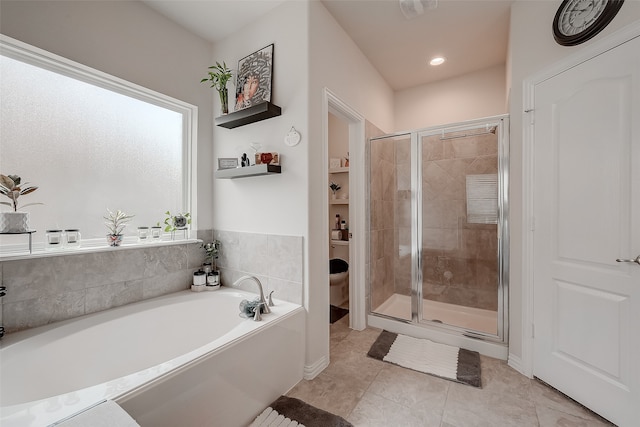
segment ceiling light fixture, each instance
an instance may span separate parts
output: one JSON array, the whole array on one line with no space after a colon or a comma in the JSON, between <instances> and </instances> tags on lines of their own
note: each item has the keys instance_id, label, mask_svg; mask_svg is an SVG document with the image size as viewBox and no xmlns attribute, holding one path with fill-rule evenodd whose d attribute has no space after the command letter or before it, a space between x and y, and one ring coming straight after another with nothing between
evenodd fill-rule
<instances>
[{"instance_id":1,"label":"ceiling light fixture","mask_svg":"<svg viewBox=\"0 0 640 427\"><path fill-rule=\"evenodd\" d=\"M433 66L437 66L442 64L445 62L446 58L439 56L432 58L429 63L429 64Z\"/></svg>"}]
</instances>

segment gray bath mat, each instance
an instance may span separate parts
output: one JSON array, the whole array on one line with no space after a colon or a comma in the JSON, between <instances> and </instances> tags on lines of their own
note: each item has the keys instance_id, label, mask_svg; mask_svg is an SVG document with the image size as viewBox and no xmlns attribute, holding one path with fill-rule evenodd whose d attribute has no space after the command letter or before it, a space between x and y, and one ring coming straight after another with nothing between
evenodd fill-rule
<instances>
[{"instance_id":1,"label":"gray bath mat","mask_svg":"<svg viewBox=\"0 0 640 427\"><path fill-rule=\"evenodd\" d=\"M336 415L310 405L303 401L298 399L285 396L281 396L259 415L249 427L263 427L276 425L283 427L353 427L353 425L342 418Z\"/></svg>"},{"instance_id":2,"label":"gray bath mat","mask_svg":"<svg viewBox=\"0 0 640 427\"><path fill-rule=\"evenodd\" d=\"M349 313L349 310L347 309L332 305L330 305L330 323L332 324L339 320L347 314Z\"/></svg>"},{"instance_id":3,"label":"gray bath mat","mask_svg":"<svg viewBox=\"0 0 640 427\"><path fill-rule=\"evenodd\" d=\"M481 373L480 358L478 353L453 346L438 343L425 339L415 338L383 330L368 352L369 357L453 381L481 388Z\"/></svg>"}]
</instances>

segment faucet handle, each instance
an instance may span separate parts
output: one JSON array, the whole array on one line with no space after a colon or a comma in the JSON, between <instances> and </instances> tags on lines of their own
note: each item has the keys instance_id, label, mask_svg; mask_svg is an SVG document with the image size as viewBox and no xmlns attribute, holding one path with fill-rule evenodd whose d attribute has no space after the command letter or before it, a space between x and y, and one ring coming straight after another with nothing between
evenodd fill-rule
<instances>
[{"instance_id":1,"label":"faucet handle","mask_svg":"<svg viewBox=\"0 0 640 427\"><path fill-rule=\"evenodd\" d=\"M272 294L274 293L273 289L269 294L268 297L268 306L269 306L273 307L274 305L272 298Z\"/></svg>"},{"instance_id":2,"label":"faucet handle","mask_svg":"<svg viewBox=\"0 0 640 427\"><path fill-rule=\"evenodd\" d=\"M262 320L261 315L261 309L264 304L265 303L260 303L256 305L254 315L253 321L260 321Z\"/></svg>"}]
</instances>

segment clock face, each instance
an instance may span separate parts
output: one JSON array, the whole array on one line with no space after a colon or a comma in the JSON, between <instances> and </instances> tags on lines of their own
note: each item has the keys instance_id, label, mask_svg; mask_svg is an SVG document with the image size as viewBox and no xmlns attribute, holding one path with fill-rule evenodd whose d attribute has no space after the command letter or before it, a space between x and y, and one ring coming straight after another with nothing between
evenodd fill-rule
<instances>
[{"instance_id":1,"label":"clock face","mask_svg":"<svg viewBox=\"0 0 640 427\"><path fill-rule=\"evenodd\" d=\"M582 32L594 24L604 11L606 4L606 0L569 0L560 11L561 17L558 26L559 31L566 36L572 36Z\"/></svg>"},{"instance_id":2,"label":"clock face","mask_svg":"<svg viewBox=\"0 0 640 427\"><path fill-rule=\"evenodd\" d=\"M622 6L624 0L563 0L555 16L553 23L553 34L555 39L560 45L571 46L582 43L592 38L606 27L616 15Z\"/></svg>"}]
</instances>

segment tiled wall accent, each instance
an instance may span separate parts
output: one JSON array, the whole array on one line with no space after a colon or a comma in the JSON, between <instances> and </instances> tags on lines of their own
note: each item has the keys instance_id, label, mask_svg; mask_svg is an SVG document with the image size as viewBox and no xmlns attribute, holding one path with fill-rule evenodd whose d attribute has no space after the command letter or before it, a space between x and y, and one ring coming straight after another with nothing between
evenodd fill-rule
<instances>
[{"instance_id":1,"label":"tiled wall accent","mask_svg":"<svg viewBox=\"0 0 640 427\"><path fill-rule=\"evenodd\" d=\"M173 292L188 289L192 281L192 273L202 265L205 255L199 242L144 248L122 248L91 253L70 254L0 262L0 276L2 284L7 287L7 294L2 299L1 321L7 332L11 332L35 327L127 304ZM213 234L211 230L198 233L198 237L211 240Z\"/></svg>"},{"instance_id":2,"label":"tiled wall accent","mask_svg":"<svg viewBox=\"0 0 640 427\"><path fill-rule=\"evenodd\" d=\"M394 266L398 241L396 239L396 202L397 194L396 154L394 138L385 139L372 141L370 145L370 166L371 170L370 191L370 243L370 289L371 309L374 310L395 292L395 281Z\"/></svg>"},{"instance_id":3,"label":"tiled wall accent","mask_svg":"<svg viewBox=\"0 0 640 427\"><path fill-rule=\"evenodd\" d=\"M410 137L409 136L397 141L395 145L395 162L397 180L396 189L396 202L395 207L396 213L395 242L397 250L394 253L394 274L395 278L394 289L395 293L403 295L411 295L411 256L412 234L411 192L411 146Z\"/></svg>"},{"instance_id":4,"label":"tiled wall accent","mask_svg":"<svg viewBox=\"0 0 640 427\"><path fill-rule=\"evenodd\" d=\"M221 273L221 281L224 286L230 286L239 278L244 275L252 275L257 277L263 285L265 296L270 292L274 291L273 297L279 299L303 305L303 238L299 236L283 236L219 230L214 230L214 237L221 242L220 256L217 261L217 266ZM255 283L251 281L244 281L237 286L251 292L258 292Z\"/></svg>"},{"instance_id":5,"label":"tiled wall accent","mask_svg":"<svg viewBox=\"0 0 640 427\"><path fill-rule=\"evenodd\" d=\"M497 310L498 263L497 256L497 225L485 224L469 224L466 220L466 174L488 174L497 173L497 135L487 134L470 138L440 140L440 134L422 138L423 150L423 294L427 299L491 310Z\"/></svg>"}]
</instances>

